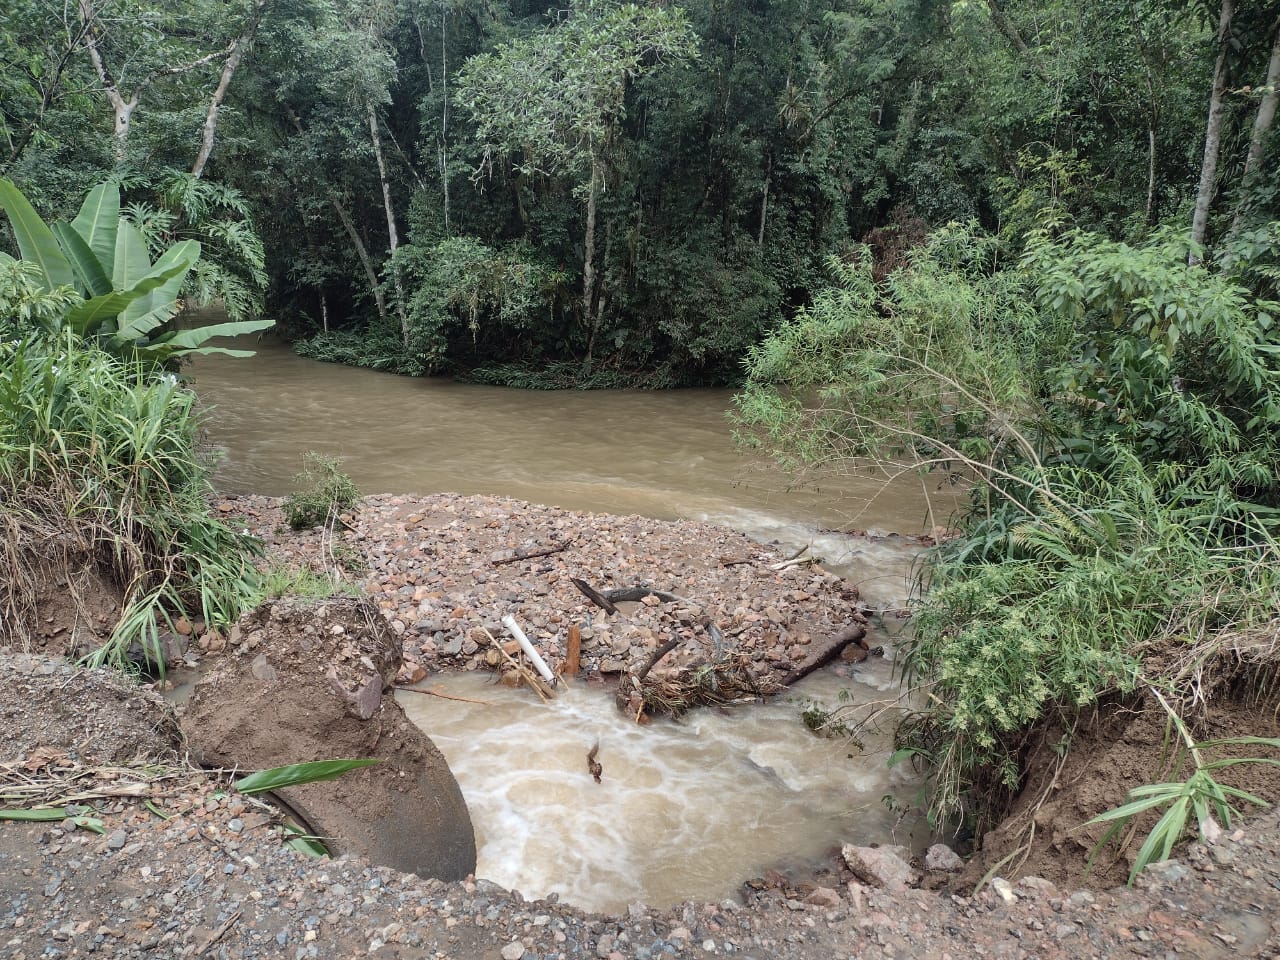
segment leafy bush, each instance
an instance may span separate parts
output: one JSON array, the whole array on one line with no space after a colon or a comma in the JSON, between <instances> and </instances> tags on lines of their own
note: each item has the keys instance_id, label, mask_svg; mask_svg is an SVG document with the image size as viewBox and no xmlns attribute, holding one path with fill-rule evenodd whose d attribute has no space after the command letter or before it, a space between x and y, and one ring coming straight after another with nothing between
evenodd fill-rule
<instances>
[{"instance_id":1,"label":"leafy bush","mask_svg":"<svg viewBox=\"0 0 1280 960\"><path fill-rule=\"evenodd\" d=\"M406 351L399 335L395 332L370 330L364 333L337 331L324 332L294 344L294 350L298 355L326 362L337 363L408 376L421 376L427 372L427 367L421 359Z\"/></svg>"},{"instance_id":2,"label":"leafy bush","mask_svg":"<svg viewBox=\"0 0 1280 960\"><path fill-rule=\"evenodd\" d=\"M350 477L339 471L340 459L327 457L315 451L309 451L304 458L304 468L295 478L295 482L306 487L286 497L283 508L286 520L294 530L332 524L340 512L354 507L361 495Z\"/></svg>"},{"instance_id":3,"label":"leafy bush","mask_svg":"<svg viewBox=\"0 0 1280 960\"><path fill-rule=\"evenodd\" d=\"M235 621L258 587L251 559L261 551L256 541L229 528L208 513L209 475L196 456L196 396L170 375L156 376L148 365L111 356L67 331L52 339L30 339L0 346L0 519L7 532L1 560L6 584L4 625L15 641L40 585L33 582L32 549L49 562L57 561L56 542L68 544L106 571L124 595L123 610L107 644L92 654L91 661L124 667L130 645L138 642L150 660L160 665L159 625L186 611L196 611L210 625Z\"/></svg>"},{"instance_id":4,"label":"leafy bush","mask_svg":"<svg viewBox=\"0 0 1280 960\"><path fill-rule=\"evenodd\" d=\"M200 256L200 243L189 239L167 247L154 263L142 234L132 219L120 216L120 190L114 182L101 184L91 189L74 221L47 226L19 190L8 180L0 179L0 200L16 236L26 269L24 285L44 297L34 298L30 289L10 293L10 297L43 306L31 313L49 333L67 329L80 336L94 338L100 347L123 356L138 356L157 364L186 354L218 352L247 356L249 352L206 346L208 339L257 331L272 325L270 321L248 321L212 325L183 331L163 330L176 311L179 290ZM13 261L0 253L0 269ZM55 302L65 303L65 309L48 309Z\"/></svg>"},{"instance_id":5,"label":"leafy bush","mask_svg":"<svg viewBox=\"0 0 1280 960\"><path fill-rule=\"evenodd\" d=\"M1136 248L1083 233L1033 237L1017 268L993 272L990 242L968 230L952 228L935 234L905 269L876 284L866 259L834 266L840 281L751 352L746 390L736 400L739 435L794 465L872 457L891 469L942 469L974 485L961 537L937 549L925 567L913 638L904 650L906 675L928 693L928 706L900 729L901 748L932 763L930 812L935 822L1001 804L1020 784L1021 744L1035 724L1147 683L1169 691L1176 702L1193 702L1202 692L1171 664L1205 662L1241 631L1275 631L1280 562L1280 304L1267 297L1272 269L1243 258L1226 274L1188 266L1186 242L1165 233Z\"/></svg>"}]
</instances>

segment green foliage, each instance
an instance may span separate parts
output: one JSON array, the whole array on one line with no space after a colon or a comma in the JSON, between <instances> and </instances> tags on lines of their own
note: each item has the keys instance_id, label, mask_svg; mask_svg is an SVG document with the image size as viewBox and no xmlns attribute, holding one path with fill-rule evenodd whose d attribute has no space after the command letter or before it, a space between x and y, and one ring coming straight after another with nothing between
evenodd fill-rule
<instances>
[{"instance_id":1,"label":"green foliage","mask_svg":"<svg viewBox=\"0 0 1280 960\"><path fill-rule=\"evenodd\" d=\"M144 182L130 184L132 188L148 188L155 200L132 204L128 209L129 218L138 228L153 255L158 255L176 239L191 239L199 243L200 255L179 291L181 298L196 305L219 303L233 322L249 321L261 311L266 282L264 245L256 230L248 202L240 192L225 185L174 172L154 186Z\"/></svg>"},{"instance_id":2,"label":"green foliage","mask_svg":"<svg viewBox=\"0 0 1280 960\"><path fill-rule=\"evenodd\" d=\"M1174 726L1194 769L1187 780L1143 785L1129 791L1128 802L1091 819L1088 824L1112 823L1091 854L1090 864L1104 846L1120 835L1136 818L1149 811L1167 808L1149 832L1134 859L1128 881L1130 886L1147 865L1170 858L1175 845L1185 836L1190 816L1194 813L1200 837L1207 840L1211 831L1230 828L1233 814L1239 815L1230 800L1242 800L1258 806L1267 806L1266 801L1247 791L1220 783L1212 776L1215 771L1244 764L1267 764L1280 767L1280 760L1262 757L1236 757L1206 761L1203 752L1224 747L1263 747L1280 751L1280 739L1246 736L1194 742L1185 724L1158 692L1153 691ZM1177 758L1175 767L1182 766L1183 758Z\"/></svg>"},{"instance_id":3,"label":"green foliage","mask_svg":"<svg viewBox=\"0 0 1280 960\"><path fill-rule=\"evenodd\" d=\"M209 624L233 623L257 588L257 575L250 561L260 549L255 540L235 532L208 514L207 499L211 492L207 471L196 456L196 397L170 375L156 377L145 364L118 359L66 331L55 338L26 340L0 347L0 514L13 532L3 554L13 588L30 581L23 554L26 535L50 537L50 529L88 547L122 591L125 605L108 644L93 653L90 661L124 667L130 645L138 643L150 660L161 665L159 626L184 611L196 611Z\"/></svg>"},{"instance_id":4,"label":"green foliage","mask_svg":"<svg viewBox=\"0 0 1280 960\"><path fill-rule=\"evenodd\" d=\"M735 399L734 421L741 441L764 448L790 466L856 457L872 457L900 465L949 467L970 461L996 465L1010 448L1026 446L1017 425L1037 415L1039 368L1060 351L1064 332L1056 325L1044 325L1031 304L1025 275L990 270L993 247L972 227L939 230L905 268L879 284L873 280L871 259L863 252L850 261L831 260L829 266L837 281L748 353L746 387Z\"/></svg>"},{"instance_id":5,"label":"green foliage","mask_svg":"<svg viewBox=\"0 0 1280 960\"><path fill-rule=\"evenodd\" d=\"M153 265L143 237L132 220L120 216L119 187L109 181L90 190L76 218L69 224L59 222L48 228L19 190L9 180L0 180L0 201L13 228L24 260L38 269L27 276L36 278L44 294L61 298L68 287L82 298L60 314L42 308L33 312L45 319L46 329L53 333L65 328L81 336L94 338L103 348L122 355L134 355L158 363L192 353L219 352L242 356L248 353L203 345L211 338L257 331L271 325L270 321L227 323L180 331L159 332L177 310L177 295L187 275L200 256L200 244L189 239L164 249Z\"/></svg>"},{"instance_id":6,"label":"green foliage","mask_svg":"<svg viewBox=\"0 0 1280 960\"><path fill-rule=\"evenodd\" d=\"M262 770L236 780L233 785L239 792L249 795L292 787L336 778L347 772L376 764L378 759L347 759L306 762Z\"/></svg>"},{"instance_id":7,"label":"green foliage","mask_svg":"<svg viewBox=\"0 0 1280 960\"><path fill-rule=\"evenodd\" d=\"M933 789L928 806L935 823L997 802L1019 786L1021 737L1036 723L1136 688L1147 656L1171 646L1211 652L1221 631L1262 626L1274 620L1280 463L1280 345L1273 320L1278 306L1243 283L1243 262L1233 276L1186 265L1186 244L1160 233L1138 248L1086 234L1033 238L1018 267L993 274L982 267L990 248L975 235L943 230L901 271L877 285L866 263L839 266L841 281L752 352L735 417L744 436L795 464L869 456L898 468L942 468L975 484L963 536L937 550L926 567L914 635L903 650L906 675L929 690L929 707L902 728L902 747L933 762Z\"/></svg>"},{"instance_id":8,"label":"green foliage","mask_svg":"<svg viewBox=\"0 0 1280 960\"><path fill-rule=\"evenodd\" d=\"M567 278L565 274L533 259L527 246L517 244L498 251L472 238L450 238L423 249L411 244L400 248L397 256L401 273L413 291L407 303L411 353L429 373L443 367L452 340L469 339L473 348L483 339L488 344L503 342L510 353L514 342L535 339L548 318L555 318L554 303ZM455 352L464 352L465 346L459 346Z\"/></svg>"},{"instance_id":9,"label":"green foliage","mask_svg":"<svg viewBox=\"0 0 1280 960\"><path fill-rule=\"evenodd\" d=\"M423 376L428 368L419 357L407 352L398 332L390 330L370 330L363 333L336 331L317 334L308 339L295 343L294 348L299 355L326 362L339 363L409 376Z\"/></svg>"},{"instance_id":10,"label":"green foliage","mask_svg":"<svg viewBox=\"0 0 1280 960\"><path fill-rule=\"evenodd\" d=\"M325 598L338 594L360 595L361 591L354 585L344 582L336 582L329 577L315 572L308 568L293 569L279 564L273 564L262 573L259 590L250 606L256 606L265 600L286 597Z\"/></svg>"},{"instance_id":11,"label":"green foliage","mask_svg":"<svg viewBox=\"0 0 1280 960\"><path fill-rule=\"evenodd\" d=\"M351 509L359 501L360 493L350 477L340 471L341 460L327 457L315 451L309 451L304 457L304 469L293 479L304 488L289 495L283 505L286 520L293 529L304 529L320 525L331 525L341 511Z\"/></svg>"}]
</instances>

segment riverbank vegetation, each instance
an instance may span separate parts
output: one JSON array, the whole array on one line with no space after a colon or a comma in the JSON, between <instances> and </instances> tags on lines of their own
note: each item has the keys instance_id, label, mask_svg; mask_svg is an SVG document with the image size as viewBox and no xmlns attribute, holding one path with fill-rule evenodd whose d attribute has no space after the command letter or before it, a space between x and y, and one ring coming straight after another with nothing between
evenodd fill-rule
<instances>
[{"instance_id":1,"label":"riverbank vegetation","mask_svg":"<svg viewBox=\"0 0 1280 960\"><path fill-rule=\"evenodd\" d=\"M68 647L119 667L148 662L163 667L160 632L186 614L212 625L233 623L257 589L256 542L209 515L209 473L197 451L196 397L169 369L184 354L222 349L205 344L211 337L260 330L263 321L246 321L187 331L169 329L178 291L199 257L199 244L189 239L166 249L153 264L136 222L122 215L114 183L93 188L73 222L46 225L12 183L0 179L0 199L24 259L0 256L0 318L6 340L0 347L0 527L4 532L0 569L0 638L27 647L41 605L72 606L71 621L83 625L83 635L63 639Z\"/></svg>"},{"instance_id":2,"label":"riverbank vegetation","mask_svg":"<svg viewBox=\"0 0 1280 960\"><path fill-rule=\"evenodd\" d=\"M1167 698L1190 728L1208 705L1226 694L1273 703L1280 623L1275 605L1280 567L1280 317L1273 246L1223 246L1214 269L1194 261L1184 232L1160 231L1139 247L1081 231L1033 233L1018 264L994 271L997 239L950 228L935 233L902 270L877 283L869 256L832 266L840 280L752 351L735 415L744 438L795 464L872 459L890 471L920 470L975 485L957 537L936 549L924 568L913 638L904 650L905 676L928 704L899 730L900 742L932 775L926 805L934 822L994 823L1026 782L1029 736L1107 702L1135 708L1147 694Z\"/></svg>"}]
</instances>

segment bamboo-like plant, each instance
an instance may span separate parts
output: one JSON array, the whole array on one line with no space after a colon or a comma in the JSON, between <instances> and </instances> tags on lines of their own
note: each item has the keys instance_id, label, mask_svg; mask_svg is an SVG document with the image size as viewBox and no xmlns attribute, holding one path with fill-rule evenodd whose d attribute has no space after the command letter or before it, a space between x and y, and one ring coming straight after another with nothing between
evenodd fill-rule
<instances>
[{"instance_id":1,"label":"bamboo-like plant","mask_svg":"<svg viewBox=\"0 0 1280 960\"><path fill-rule=\"evenodd\" d=\"M168 248L152 263L143 236L130 219L121 216L119 188L114 182L102 183L90 190L77 216L69 223L46 224L18 188L8 179L0 179L0 203L13 229L22 259L38 268L34 274L44 292L53 293L69 287L80 299L49 323L51 332L67 328L112 352L162 362L188 354L218 352L242 357L252 352L205 345L211 338L256 332L272 325L272 321L245 321L212 325L181 331L164 329L178 309L178 294L185 278L200 257L200 243L187 239ZM0 266L13 260L0 253Z\"/></svg>"}]
</instances>

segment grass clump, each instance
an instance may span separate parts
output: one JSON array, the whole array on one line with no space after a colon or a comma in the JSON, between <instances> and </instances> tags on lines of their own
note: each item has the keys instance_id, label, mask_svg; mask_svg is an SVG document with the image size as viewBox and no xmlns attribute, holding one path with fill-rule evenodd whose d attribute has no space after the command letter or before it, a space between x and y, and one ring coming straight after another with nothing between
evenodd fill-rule
<instances>
[{"instance_id":1,"label":"grass clump","mask_svg":"<svg viewBox=\"0 0 1280 960\"><path fill-rule=\"evenodd\" d=\"M286 522L295 530L306 529L318 526L332 526L341 511L352 509L359 500L360 492L350 477L340 471L341 459L327 457L315 451L309 451L304 457L304 469L293 479L303 488L287 497L283 506Z\"/></svg>"},{"instance_id":2,"label":"grass clump","mask_svg":"<svg viewBox=\"0 0 1280 960\"><path fill-rule=\"evenodd\" d=\"M91 663L126 667L129 645L137 643L151 662L161 665L160 626L184 612L213 625L232 623L257 591L258 576L251 560L261 552L256 540L232 530L208 512L209 473L196 455L195 395L171 375L159 373L154 366L116 357L66 332L56 337L21 340L0 346L0 525L5 533L0 550L0 632L7 642L28 643L38 597L65 584L73 597L87 570L105 578L122 596L121 612L107 642L90 654Z\"/></svg>"}]
</instances>

